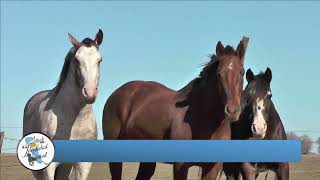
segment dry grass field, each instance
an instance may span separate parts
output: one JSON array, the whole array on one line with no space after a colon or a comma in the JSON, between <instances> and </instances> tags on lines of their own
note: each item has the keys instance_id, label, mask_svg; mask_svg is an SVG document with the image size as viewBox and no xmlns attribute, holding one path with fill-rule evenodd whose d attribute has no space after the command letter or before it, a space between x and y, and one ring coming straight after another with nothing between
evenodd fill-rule
<instances>
[{"instance_id":1,"label":"dry grass field","mask_svg":"<svg viewBox=\"0 0 320 180\"><path fill-rule=\"evenodd\" d=\"M303 161L298 163L290 163L290 179L295 180L320 180L320 155L308 155L303 157ZM0 159L0 180L30 180L34 179L30 171L26 169L19 163L15 154L1 154ZM92 180L102 180L111 179L109 171L107 167L109 165L106 163L95 163L90 174L89 179ZM155 180L172 180L172 165L158 163L156 171L152 179ZM123 172L124 178L122 179L129 180L133 179L136 175L138 168L137 163L126 163ZM189 171L188 179L199 179L201 173L199 167L192 167ZM268 179L274 179L274 174L269 172ZM258 179L261 180L265 178L265 174L261 174ZM223 176L221 179L225 179ZM74 179L73 177L70 179Z\"/></svg>"}]
</instances>

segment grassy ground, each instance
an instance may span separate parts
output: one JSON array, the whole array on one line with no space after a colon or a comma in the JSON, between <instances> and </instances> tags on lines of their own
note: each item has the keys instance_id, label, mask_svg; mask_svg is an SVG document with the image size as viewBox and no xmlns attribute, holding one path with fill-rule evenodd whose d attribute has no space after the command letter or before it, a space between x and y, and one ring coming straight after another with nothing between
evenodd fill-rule
<instances>
[{"instance_id":1,"label":"grassy ground","mask_svg":"<svg viewBox=\"0 0 320 180\"><path fill-rule=\"evenodd\" d=\"M320 155L308 155L303 157L303 161L298 163L290 163L290 179L295 180L320 180ZM19 163L15 154L1 154L0 159L0 180L29 180L34 179L30 171L26 169ZM96 180L109 179L111 178L108 167L108 163L95 163L90 174L89 179L92 180ZM156 171L152 179L157 180L172 180L172 165L158 163L157 166ZM135 178L138 168L138 163L125 163L123 174L125 180L130 180ZM201 173L199 167L193 167L189 170L188 179L199 179ZM274 179L274 174L269 172L268 179ZM259 176L259 180L264 179L264 174ZM73 177L70 179L74 179ZM225 179L224 177L221 179Z\"/></svg>"}]
</instances>

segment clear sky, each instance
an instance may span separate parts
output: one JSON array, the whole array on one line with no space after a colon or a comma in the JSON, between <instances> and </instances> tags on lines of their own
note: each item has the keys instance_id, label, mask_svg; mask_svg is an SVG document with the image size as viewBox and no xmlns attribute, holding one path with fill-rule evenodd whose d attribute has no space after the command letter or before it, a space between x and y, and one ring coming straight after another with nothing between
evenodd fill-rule
<instances>
[{"instance_id":1,"label":"clear sky","mask_svg":"<svg viewBox=\"0 0 320 180\"><path fill-rule=\"evenodd\" d=\"M179 1L171 2L75 2L1 2L1 130L5 130L5 136L9 138L20 138L22 134L22 129L9 127L22 127L23 109L28 99L40 90L51 89L56 85L63 63L66 54L71 47L66 34L71 33L80 40L87 37L93 38L100 27L104 33L104 38L101 48L103 55L103 61L101 65L101 74L99 96L94 106L98 127L101 128L102 112L104 104L111 93L124 83L133 80L154 80L174 89L179 89L196 77L201 69L200 65L208 61L207 55L215 52L215 46L220 39L225 44L236 46L243 35L248 36L250 40L245 61L245 69L251 68L255 73L270 67L273 73L272 86L273 100L280 115L287 131L319 131L306 133L314 138L320 137L320 121L319 117L320 87L319 73L320 63L319 55L320 49L320 10L320 2L214 2L210 1L200 2L183 2ZM16 142L5 140L3 149L16 148Z\"/></svg>"}]
</instances>

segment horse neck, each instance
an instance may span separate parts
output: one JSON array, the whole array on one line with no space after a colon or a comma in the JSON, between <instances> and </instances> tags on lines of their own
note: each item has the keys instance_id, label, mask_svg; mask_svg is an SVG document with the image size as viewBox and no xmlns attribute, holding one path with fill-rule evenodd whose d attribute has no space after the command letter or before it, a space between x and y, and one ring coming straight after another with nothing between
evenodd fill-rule
<instances>
[{"instance_id":1,"label":"horse neck","mask_svg":"<svg viewBox=\"0 0 320 180\"><path fill-rule=\"evenodd\" d=\"M73 112L78 114L78 113L84 109L91 108L92 108L92 104L87 104L83 101L81 96L81 92L75 81L74 73L74 70L71 62L69 71L67 76L61 87L57 93L55 99L55 103L57 103L59 107L64 108L62 109L66 112Z\"/></svg>"},{"instance_id":2,"label":"horse neck","mask_svg":"<svg viewBox=\"0 0 320 180\"><path fill-rule=\"evenodd\" d=\"M224 109L222 101L221 96L219 93L217 81L213 78L210 82L203 85L194 89L194 92L191 92L190 101L191 101L190 105L196 107L194 108L199 108L200 112L206 114L206 117L210 117L210 121L212 122L212 117L217 118L219 119L217 120L223 120L224 118Z\"/></svg>"},{"instance_id":3,"label":"horse neck","mask_svg":"<svg viewBox=\"0 0 320 180\"><path fill-rule=\"evenodd\" d=\"M269 112L269 116L267 121L267 125L268 129L267 128L266 138L269 139L286 139L286 134L284 128L284 127L281 120L279 115L272 101L270 107Z\"/></svg>"},{"instance_id":4,"label":"horse neck","mask_svg":"<svg viewBox=\"0 0 320 180\"><path fill-rule=\"evenodd\" d=\"M239 118L239 120L231 124L232 139L247 139L251 137L252 135L251 130L251 126L253 119L253 112L251 111L252 107L249 105L247 106L245 106Z\"/></svg>"},{"instance_id":5,"label":"horse neck","mask_svg":"<svg viewBox=\"0 0 320 180\"><path fill-rule=\"evenodd\" d=\"M216 80L210 80L211 82L205 85L208 87L204 87L200 93L202 96L201 98L204 103L205 103L207 108L214 109L214 111L210 111L216 113L222 111L223 111L222 113L224 114L224 109L222 100L222 96L219 92L218 88L218 84Z\"/></svg>"}]
</instances>

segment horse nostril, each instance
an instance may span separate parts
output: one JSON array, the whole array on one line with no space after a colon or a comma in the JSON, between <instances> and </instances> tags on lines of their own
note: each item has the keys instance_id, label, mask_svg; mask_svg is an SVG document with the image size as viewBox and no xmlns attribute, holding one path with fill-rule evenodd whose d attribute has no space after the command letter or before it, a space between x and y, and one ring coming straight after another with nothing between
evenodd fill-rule
<instances>
[{"instance_id":1,"label":"horse nostril","mask_svg":"<svg viewBox=\"0 0 320 180\"><path fill-rule=\"evenodd\" d=\"M229 115L230 113L229 106L227 104L225 107L225 113Z\"/></svg>"},{"instance_id":2,"label":"horse nostril","mask_svg":"<svg viewBox=\"0 0 320 180\"><path fill-rule=\"evenodd\" d=\"M256 132L256 128L254 123L252 126L253 133L254 132L255 133Z\"/></svg>"},{"instance_id":3,"label":"horse nostril","mask_svg":"<svg viewBox=\"0 0 320 180\"><path fill-rule=\"evenodd\" d=\"M87 96L87 89L85 88L82 90L84 91L84 95Z\"/></svg>"}]
</instances>

